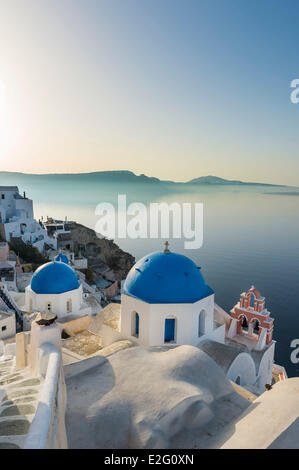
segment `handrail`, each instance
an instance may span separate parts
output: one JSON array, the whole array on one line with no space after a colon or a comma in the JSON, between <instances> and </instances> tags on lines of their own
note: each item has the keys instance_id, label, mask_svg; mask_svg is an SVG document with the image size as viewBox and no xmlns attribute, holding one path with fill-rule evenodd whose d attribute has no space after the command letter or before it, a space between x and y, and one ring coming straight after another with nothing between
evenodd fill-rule
<instances>
[{"instance_id":1,"label":"handrail","mask_svg":"<svg viewBox=\"0 0 299 470\"><path fill-rule=\"evenodd\" d=\"M41 346L40 350L42 353L40 360L41 364L43 357L48 356L48 361L46 374L39 399L35 416L32 422L24 444L24 449L45 449L47 446L47 441L53 420L54 415L53 411L56 405L56 399L61 359L61 354L52 343L46 343Z\"/></svg>"}]
</instances>

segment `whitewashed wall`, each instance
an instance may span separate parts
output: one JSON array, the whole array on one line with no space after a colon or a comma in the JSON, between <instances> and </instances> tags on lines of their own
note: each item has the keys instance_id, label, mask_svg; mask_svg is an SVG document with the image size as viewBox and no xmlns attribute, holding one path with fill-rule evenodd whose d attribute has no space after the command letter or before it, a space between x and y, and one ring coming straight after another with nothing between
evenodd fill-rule
<instances>
[{"instance_id":1,"label":"whitewashed wall","mask_svg":"<svg viewBox=\"0 0 299 470\"><path fill-rule=\"evenodd\" d=\"M81 283L79 287L80 288L60 294L37 294L32 290L30 285L26 287L25 292L25 311L48 311L48 303L52 304L51 305L51 312L55 313L59 319L68 315L80 314L87 314L91 313L91 308L85 305L83 301L83 291ZM72 307L70 312L67 311L67 302L71 300Z\"/></svg>"},{"instance_id":2,"label":"whitewashed wall","mask_svg":"<svg viewBox=\"0 0 299 470\"><path fill-rule=\"evenodd\" d=\"M174 344L181 345L186 344L197 345L202 335L213 335L214 329L214 294L208 297L192 304L149 304L140 300L123 294L121 298L121 303L122 307L121 314L121 330L122 336L129 338L144 346L157 346L164 345L165 327L165 320L168 318L176 318L176 340ZM136 311L139 315L139 335L137 339L132 333L134 330L134 314ZM205 315L205 319L203 332L199 333L199 321L200 315ZM224 334L222 330L217 333L221 339Z\"/></svg>"},{"instance_id":3,"label":"whitewashed wall","mask_svg":"<svg viewBox=\"0 0 299 470\"><path fill-rule=\"evenodd\" d=\"M15 316L16 315L12 314L10 315L3 317L5 318L0 318L0 339L4 340L5 339L12 337L16 334L16 321ZM2 329L3 327L7 327L6 328L3 332Z\"/></svg>"},{"instance_id":4,"label":"whitewashed wall","mask_svg":"<svg viewBox=\"0 0 299 470\"><path fill-rule=\"evenodd\" d=\"M254 384L256 380L257 375L256 374L256 368L253 360L249 353L243 352L238 355L231 365L227 373L227 376L231 381L236 382L237 378L240 377L239 385L243 386L250 385Z\"/></svg>"}]
</instances>

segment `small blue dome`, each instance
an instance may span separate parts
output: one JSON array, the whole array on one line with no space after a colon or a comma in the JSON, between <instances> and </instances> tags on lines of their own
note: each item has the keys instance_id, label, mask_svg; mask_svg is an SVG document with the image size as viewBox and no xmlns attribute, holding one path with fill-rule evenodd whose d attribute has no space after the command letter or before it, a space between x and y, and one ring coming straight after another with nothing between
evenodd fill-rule
<instances>
[{"instance_id":1,"label":"small blue dome","mask_svg":"<svg viewBox=\"0 0 299 470\"><path fill-rule=\"evenodd\" d=\"M71 267L64 263L60 262L54 261L45 264L39 267L35 272L32 278L31 283L31 289L37 294L60 294L77 289L80 285L77 276L75 272Z\"/></svg>"},{"instance_id":2,"label":"small blue dome","mask_svg":"<svg viewBox=\"0 0 299 470\"><path fill-rule=\"evenodd\" d=\"M68 264L69 262L69 260L67 256L61 253L55 258L55 261L64 262L62 263Z\"/></svg>"},{"instance_id":3,"label":"small blue dome","mask_svg":"<svg viewBox=\"0 0 299 470\"><path fill-rule=\"evenodd\" d=\"M123 293L129 296L134 297L149 303L193 303L206 297L214 293L214 292L205 282L200 270L193 261L183 255L171 252L156 252L148 255L139 260L132 268L128 274L123 289Z\"/></svg>"}]
</instances>

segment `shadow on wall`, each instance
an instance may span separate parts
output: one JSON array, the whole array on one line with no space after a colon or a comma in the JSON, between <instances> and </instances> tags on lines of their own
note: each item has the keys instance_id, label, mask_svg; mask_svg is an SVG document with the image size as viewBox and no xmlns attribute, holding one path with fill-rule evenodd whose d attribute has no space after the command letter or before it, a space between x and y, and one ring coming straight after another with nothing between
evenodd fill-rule
<instances>
[{"instance_id":1,"label":"shadow on wall","mask_svg":"<svg viewBox=\"0 0 299 470\"><path fill-rule=\"evenodd\" d=\"M122 441L128 439L129 431L122 436L118 435L118 431L123 433L123 426L118 425L120 418L122 423L126 421L130 427L130 413L127 405L121 404L118 408L116 414L115 409L107 410L107 415L109 415L109 419L105 420L105 426L102 425L101 420L97 414L97 405L113 388L115 384L115 376L109 361L104 357L97 356L72 364L64 366L66 386L67 386L67 397L66 426L69 448L85 449L92 448L99 448L99 442L102 447L104 442L108 448L113 448L110 440L113 435L113 442L116 437ZM103 376L105 379L98 387L99 376ZM124 446L128 445L127 441ZM107 422L109 425L107 429Z\"/></svg>"},{"instance_id":2,"label":"shadow on wall","mask_svg":"<svg viewBox=\"0 0 299 470\"><path fill-rule=\"evenodd\" d=\"M110 449L119 448L168 448L176 443L177 448L196 446L203 443L208 447L216 447L217 442L221 445L234 434L236 420L251 403L236 393L222 370L208 355L194 347L188 346L174 348L145 350L139 347L135 347L121 351L106 358L97 356L64 367L65 372L68 400L66 422L69 448L101 448Z\"/></svg>"},{"instance_id":3,"label":"shadow on wall","mask_svg":"<svg viewBox=\"0 0 299 470\"><path fill-rule=\"evenodd\" d=\"M299 418L297 418L291 425L276 438L268 448L271 449L298 449L299 447L299 438L298 440L299 432Z\"/></svg>"}]
</instances>

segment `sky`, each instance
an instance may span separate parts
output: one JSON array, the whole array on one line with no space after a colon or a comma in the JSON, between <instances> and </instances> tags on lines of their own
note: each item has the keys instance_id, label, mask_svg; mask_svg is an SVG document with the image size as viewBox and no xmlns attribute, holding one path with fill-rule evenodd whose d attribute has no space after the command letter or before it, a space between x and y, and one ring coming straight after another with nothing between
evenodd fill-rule
<instances>
[{"instance_id":1,"label":"sky","mask_svg":"<svg viewBox=\"0 0 299 470\"><path fill-rule=\"evenodd\" d=\"M180 181L211 174L226 178L281 184L299 185L299 105L290 101L290 82L299 77L299 2L295 0L0 0L0 170L45 173L83 172L109 170L128 170L153 176Z\"/></svg>"}]
</instances>

